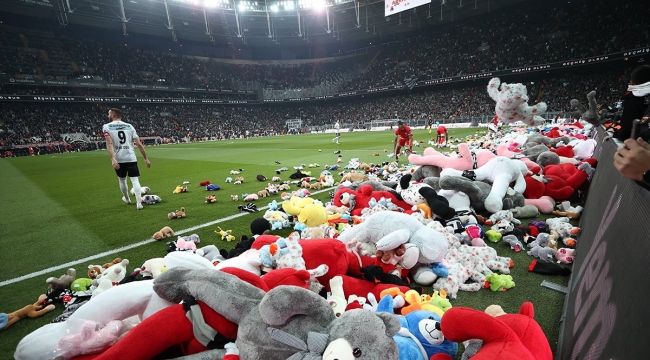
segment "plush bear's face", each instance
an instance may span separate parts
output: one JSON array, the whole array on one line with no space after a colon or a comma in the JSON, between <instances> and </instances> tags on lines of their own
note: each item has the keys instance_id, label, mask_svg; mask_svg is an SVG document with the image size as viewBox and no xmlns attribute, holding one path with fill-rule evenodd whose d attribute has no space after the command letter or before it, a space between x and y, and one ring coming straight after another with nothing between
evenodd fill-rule
<instances>
[{"instance_id":1,"label":"plush bear's face","mask_svg":"<svg viewBox=\"0 0 650 360\"><path fill-rule=\"evenodd\" d=\"M393 336L398 332L401 326L399 321L393 314L383 313L374 313L366 310L358 309L345 312L331 323L329 334L329 343L323 354L323 360L374 360L378 359L387 360L398 360L399 356L396 342L393 340Z\"/></svg>"}]
</instances>

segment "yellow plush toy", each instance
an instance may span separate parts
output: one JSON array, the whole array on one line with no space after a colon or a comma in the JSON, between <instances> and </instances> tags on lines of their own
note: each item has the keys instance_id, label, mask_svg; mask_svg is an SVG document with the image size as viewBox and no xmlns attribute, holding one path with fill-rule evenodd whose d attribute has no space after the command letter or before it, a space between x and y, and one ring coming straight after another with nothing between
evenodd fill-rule
<instances>
[{"instance_id":1,"label":"yellow plush toy","mask_svg":"<svg viewBox=\"0 0 650 360\"><path fill-rule=\"evenodd\" d=\"M283 210L290 215L294 216L298 216L302 211L304 207L308 205L313 203L313 199L308 197L303 198L296 196L292 196L289 200L285 200L282 205Z\"/></svg>"},{"instance_id":2,"label":"yellow plush toy","mask_svg":"<svg viewBox=\"0 0 650 360\"><path fill-rule=\"evenodd\" d=\"M187 192L187 187L186 187L179 185L174 189L173 194Z\"/></svg>"},{"instance_id":3,"label":"yellow plush toy","mask_svg":"<svg viewBox=\"0 0 650 360\"><path fill-rule=\"evenodd\" d=\"M298 216L298 222L303 223L308 227L314 227L323 224L327 223L327 212L324 206L319 203L312 203L305 206L302 210Z\"/></svg>"},{"instance_id":4,"label":"yellow plush toy","mask_svg":"<svg viewBox=\"0 0 650 360\"><path fill-rule=\"evenodd\" d=\"M232 234L232 230L224 230L220 227L218 227L219 231L216 231L215 229L215 233L220 235L222 240L225 240L229 242L233 241L235 238Z\"/></svg>"}]
</instances>

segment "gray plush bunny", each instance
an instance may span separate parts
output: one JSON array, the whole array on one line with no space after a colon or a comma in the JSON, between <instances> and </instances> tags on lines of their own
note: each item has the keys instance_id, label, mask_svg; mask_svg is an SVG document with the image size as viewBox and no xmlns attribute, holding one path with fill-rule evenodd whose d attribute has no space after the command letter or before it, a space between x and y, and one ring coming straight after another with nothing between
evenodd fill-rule
<instances>
[{"instance_id":1,"label":"gray plush bunny","mask_svg":"<svg viewBox=\"0 0 650 360\"><path fill-rule=\"evenodd\" d=\"M201 301L232 322L238 324L236 344L241 360L251 360L320 359L324 360L349 359L373 360L378 359L399 360L398 349L393 337L401 327L400 321L392 314L378 313L360 309L344 312L340 317L336 317L329 303L322 297L315 293L297 286L279 286L266 292L230 274L215 270L191 270L180 268L172 268L159 276L154 282L154 291L161 297L171 302L179 302L190 297ZM184 357L181 359L222 359L227 354L225 349L215 349Z\"/></svg>"}]
</instances>

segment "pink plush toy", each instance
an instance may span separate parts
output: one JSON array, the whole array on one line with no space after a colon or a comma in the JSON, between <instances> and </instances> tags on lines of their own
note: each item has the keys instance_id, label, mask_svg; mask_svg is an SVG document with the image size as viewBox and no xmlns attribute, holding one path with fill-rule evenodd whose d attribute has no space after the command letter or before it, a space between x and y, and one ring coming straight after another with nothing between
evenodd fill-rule
<instances>
[{"instance_id":1,"label":"pink plush toy","mask_svg":"<svg viewBox=\"0 0 650 360\"><path fill-rule=\"evenodd\" d=\"M561 248L556 251L555 256L558 261L558 262L566 264L572 264L575 258L575 249L563 248Z\"/></svg>"},{"instance_id":2,"label":"pink plush toy","mask_svg":"<svg viewBox=\"0 0 650 360\"><path fill-rule=\"evenodd\" d=\"M470 170L475 169L484 165L490 160L496 156L488 150L479 150L473 155L466 143L462 143L458 145L458 156L447 156L439 152L432 148L425 149L422 156L415 154L411 154L408 158L411 163L415 165L431 165L443 168L450 168L458 170Z\"/></svg>"},{"instance_id":3,"label":"pink plush toy","mask_svg":"<svg viewBox=\"0 0 650 360\"><path fill-rule=\"evenodd\" d=\"M523 162L527 166L528 170L535 174L537 174L541 171L541 167L536 163L531 160L527 157L514 157L519 153L512 150L511 146L516 143L510 144L502 144L497 147L497 155L506 157L511 158L515 158Z\"/></svg>"},{"instance_id":4,"label":"pink plush toy","mask_svg":"<svg viewBox=\"0 0 650 360\"><path fill-rule=\"evenodd\" d=\"M122 321L116 320L108 322L103 328L97 329L99 324L93 321L87 321L82 324L80 333L63 337L59 342L59 351L57 355L67 359L80 355L99 353L116 343L123 329L123 325Z\"/></svg>"},{"instance_id":5,"label":"pink plush toy","mask_svg":"<svg viewBox=\"0 0 650 360\"><path fill-rule=\"evenodd\" d=\"M187 241L182 237L179 236L176 242L176 246L178 249L182 249L197 250L197 247L195 242L191 241Z\"/></svg>"},{"instance_id":6,"label":"pink plush toy","mask_svg":"<svg viewBox=\"0 0 650 360\"><path fill-rule=\"evenodd\" d=\"M244 201L255 201L259 199L258 195L256 194L248 194L244 199Z\"/></svg>"}]
</instances>

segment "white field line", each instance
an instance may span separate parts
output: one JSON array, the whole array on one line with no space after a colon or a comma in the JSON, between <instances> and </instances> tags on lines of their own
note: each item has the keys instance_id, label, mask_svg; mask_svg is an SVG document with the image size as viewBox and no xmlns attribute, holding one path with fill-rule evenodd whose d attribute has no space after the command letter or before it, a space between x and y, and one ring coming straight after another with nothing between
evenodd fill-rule
<instances>
[{"instance_id":1,"label":"white field line","mask_svg":"<svg viewBox=\"0 0 650 360\"><path fill-rule=\"evenodd\" d=\"M87 263L92 260L135 248L157 241L153 239L147 239L140 242L110 250L94 255L55 266L17 277L0 282L0 287L2 287L25 280L39 276L40 276L81 263ZM201 224L175 232L176 235L180 235L192 232L196 230L250 214L250 213L243 212ZM329 188L313 192L312 194L317 194L333 190L333 188ZM269 207L265 206L257 209L261 211Z\"/></svg>"}]
</instances>

